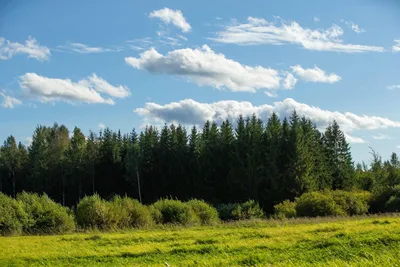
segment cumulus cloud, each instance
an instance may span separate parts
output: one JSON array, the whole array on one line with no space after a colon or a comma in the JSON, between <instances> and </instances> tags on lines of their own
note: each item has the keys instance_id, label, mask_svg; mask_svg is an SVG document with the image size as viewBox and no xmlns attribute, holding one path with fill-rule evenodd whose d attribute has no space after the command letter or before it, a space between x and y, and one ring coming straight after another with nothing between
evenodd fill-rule
<instances>
[{"instance_id":1,"label":"cumulus cloud","mask_svg":"<svg viewBox=\"0 0 400 267\"><path fill-rule=\"evenodd\" d=\"M319 18L315 16L314 19L313 17L314 22L319 22L321 20Z\"/></svg>"},{"instance_id":2,"label":"cumulus cloud","mask_svg":"<svg viewBox=\"0 0 400 267\"><path fill-rule=\"evenodd\" d=\"M105 48L101 47L93 47L85 44L79 43L67 43L66 45L60 46L58 47L65 50L83 54L100 53L116 51L120 51L116 49Z\"/></svg>"},{"instance_id":3,"label":"cumulus cloud","mask_svg":"<svg viewBox=\"0 0 400 267\"><path fill-rule=\"evenodd\" d=\"M28 55L28 58L32 58L36 59L40 61L48 60L51 55L50 49L45 46L41 46L33 37L29 36L28 40L25 41L25 45L17 42L12 42L1 37L0 38L0 60L7 60L18 54L24 54Z\"/></svg>"},{"instance_id":4,"label":"cumulus cloud","mask_svg":"<svg viewBox=\"0 0 400 267\"><path fill-rule=\"evenodd\" d=\"M189 48L176 50L169 52L165 56L159 53L153 48L148 50L141 54L139 58L129 57L125 58L126 63L137 69L146 70L155 74L168 74L186 77L200 86L212 86L219 89L226 88L235 92L241 91L252 92L262 88L271 89L279 89L281 85L282 74L274 69L257 66L253 67L241 64L233 60L227 58L222 54L218 54L205 44L201 48L191 49ZM289 87L294 85L294 77L288 76L285 83Z\"/></svg>"},{"instance_id":5,"label":"cumulus cloud","mask_svg":"<svg viewBox=\"0 0 400 267\"><path fill-rule=\"evenodd\" d=\"M3 100L1 104L2 107L5 108L13 109L15 106L23 104L22 103L22 101L16 98L9 96L5 95L4 93L0 93L0 94L3 98Z\"/></svg>"},{"instance_id":6,"label":"cumulus cloud","mask_svg":"<svg viewBox=\"0 0 400 267\"><path fill-rule=\"evenodd\" d=\"M345 137L348 142L354 144L362 144L367 142L362 138L360 137L355 137L347 133L345 133Z\"/></svg>"},{"instance_id":7,"label":"cumulus cloud","mask_svg":"<svg viewBox=\"0 0 400 267\"><path fill-rule=\"evenodd\" d=\"M156 18L160 19L163 23L168 24L172 24L176 27L182 30L182 32L188 32L192 29L191 28L190 24L188 23L183 15L182 11L178 10L174 10L167 8L162 8L164 9L156 10L152 11L149 15L149 18Z\"/></svg>"},{"instance_id":8,"label":"cumulus cloud","mask_svg":"<svg viewBox=\"0 0 400 267\"><path fill-rule=\"evenodd\" d=\"M100 123L99 122L98 127L100 130L104 130L106 127L106 125L102 123Z\"/></svg>"},{"instance_id":9,"label":"cumulus cloud","mask_svg":"<svg viewBox=\"0 0 400 267\"><path fill-rule=\"evenodd\" d=\"M391 90L395 90L400 89L400 85L389 85L391 86L387 86L387 89Z\"/></svg>"},{"instance_id":10,"label":"cumulus cloud","mask_svg":"<svg viewBox=\"0 0 400 267\"><path fill-rule=\"evenodd\" d=\"M329 111L305 104L297 102L289 97L285 100L268 105L268 104L256 106L249 102L229 101L222 101L211 103L201 103L188 99L163 105L152 103L146 103L144 107L135 109L134 112L144 118L145 123L152 123L157 124L165 122L169 123L174 122L189 125L200 125L208 120L220 123L225 119L232 120L236 120L239 115L248 116L255 114L265 120L274 112L278 114L281 118L290 116L295 109L299 115L307 117L313 120L319 129L324 129L335 119L343 130L355 144L365 142L362 138L349 135L355 131L364 130L372 130L388 128L400 128L400 122L395 121L385 118L374 116L358 115L348 112Z\"/></svg>"},{"instance_id":11,"label":"cumulus cloud","mask_svg":"<svg viewBox=\"0 0 400 267\"><path fill-rule=\"evenodd\" d=\"M341 77L333 73L329 74L327 74L322 70L316 66L314 66L314 68L303 69L300 65L296 65L291 67L292 71L299 77L303 80L308 82L323 83L333 83L337 82L341 80Z\"/></svg>"},{"instance_id":12,"label":"cumulus cloud","mask_svg":"<svg viewBox=\"0 0 400 267\"><path fill-rule=\"evenodd\" d=\"M358 25L354 23L351 21L343 21L347 26L355 32L358 33L362 33L366 32L366 30L362 28Z\"/></svg>"},{"instance_id":13,"label":"cumulus cloud","mask_svg":"<svg viewBox=\"0 0 400 267\"><path fill-rule=\"evenodd\" d=\"M124 86L113 86L106 81L95 74L79 81L75 82L69 79L65 79L49 78L41 76L35 73L26 73L20 77L20 86L26 96L33 98L38 99L42 102L55 102L60 101L72 104L76 103L99 104L108 104L113 105L115 103L112 97L123 98L130 95L129 89ZM111 96L109 97L105 97L99 93L102 93Z\"/></svg>"},{"instance_id":14,"label":"cumulus cloud","mask_svg":"<svg viewBox=\"0 0 400 267\"><path fill-rule=\"evenodd\" d=\"M392 46L392 51L395 52L400 52L400 39L396 40L394 40L395 44L395 45Z\"/></svg>"},{"instance_id":15,"label":"cumulus cloud","mask_svg":"<svg viewBox=\"0 0 400 267\"><path fill-rule=\"evenodd\" d=\"M354 44L347 44L341 39L344 33L341 27L334 25L326 29L314 29L304 28L298 23L294 21L288 22L280 20L280 24L260 18L249 17L247 23L240 24L235 21L225 27L224 30L216 33L216 37L209 39L222 43L229 43L243 45L253 45L268 44L272 45L295 44L302 46L304 49L320 51L330 51L350 53L369 52L383 52L385 49L379 46L374 46Z\"/></svg>"}]
</instances>

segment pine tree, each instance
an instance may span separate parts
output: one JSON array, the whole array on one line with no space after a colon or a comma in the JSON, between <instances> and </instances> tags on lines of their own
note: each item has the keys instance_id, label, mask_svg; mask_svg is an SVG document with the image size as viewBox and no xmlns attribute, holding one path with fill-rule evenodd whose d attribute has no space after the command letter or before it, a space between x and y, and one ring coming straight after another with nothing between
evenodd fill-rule
<instances>
[{"instance_id":1,"label":"pine tree","mask_svg":"<svg viewBox=\"0 0 400 267\"><path fill-rule=\"evenodd\" d=\"M354 179L354 167L351 156L350 147L346 140L344 133L341 131L339 126L335 120L331 125L329 125L325 132L324 139L324 143L327 155L328 164L330 168L330 172L332 176L332 189L351 189L353 185Z\"/></svg>"}]
</instances>

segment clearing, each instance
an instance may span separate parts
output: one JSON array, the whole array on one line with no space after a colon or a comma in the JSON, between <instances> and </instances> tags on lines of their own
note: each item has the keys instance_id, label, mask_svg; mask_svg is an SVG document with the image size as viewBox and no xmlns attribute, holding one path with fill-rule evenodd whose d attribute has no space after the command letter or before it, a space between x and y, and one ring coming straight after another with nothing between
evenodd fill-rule
<instances>
[{"instance_id":1,"label":"clearing","mask_svg":"<svg viewBox=\"0 0 400 267\"><path fill-rule=\"evenodd\" d=\"M361 266L400 266L400 218L398 214L367 217L300 219L283 222L271 220L228 223L210 227L169 227L110 233L93 232L56 236L40 236L0 237L0 266L217 266Z\"/></svg>"}]
</instances>

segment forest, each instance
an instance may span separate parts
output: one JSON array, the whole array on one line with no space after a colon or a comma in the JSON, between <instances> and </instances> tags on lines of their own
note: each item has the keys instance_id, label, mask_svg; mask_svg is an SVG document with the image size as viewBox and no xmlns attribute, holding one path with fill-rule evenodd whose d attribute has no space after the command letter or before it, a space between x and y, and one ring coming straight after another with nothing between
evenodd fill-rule
<instances>
[{"instance_id":1,"label":"forest","mask_svg":"<svg viewBox=\"0 0 400 267\"><path fill-rule=\"evenodd\" d=\"M324 131L320 131L312 121L293 112L290 118L280 119L276 113L264 121L254 115L248 118L239 117L233 123L227 120L220 124L207 121L202 128L194 127L187 131L184 126L171 124L160 128L148 125L140 134L133 129L129 134L107 128L98 133L90 132L86 137L77 126L71 132L66 126L55 123L52 127L38 125L34 131L31 144L27 147L10 135L0 148L0 192L13 197L22 191L44 193L63 206L75 207L84 196L96 194L105 199L110 199L116 195L132 197L145 204L154 202L161 198L175 198L185 201L195 198L204 200L214 205L252 200L257 201L267 214L271 214L275 205L286 200L293 200L305 193L324 190L342 190L346 191L363 190L369 191L386 203L393 191L400 182L400 163L395 152L391 156L391 160L383 162L378 154L371 150L371 164L354 164L345 135L334 120Z\"/></svg>"}]
</instances>

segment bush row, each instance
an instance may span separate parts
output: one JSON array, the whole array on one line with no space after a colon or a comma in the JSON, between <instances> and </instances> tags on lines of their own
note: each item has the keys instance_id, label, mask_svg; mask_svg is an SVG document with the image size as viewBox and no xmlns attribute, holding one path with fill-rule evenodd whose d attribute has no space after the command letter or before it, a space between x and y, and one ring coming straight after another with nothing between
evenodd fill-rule
<instances>
[{"instance_id":1,"label":"bush row","mask_svg":"<svg viewBox=\"0 0 400 267\"><path fill-rule=\"evenodd\" d=\"M69 232L75 230L75 222L72 213L69 209L58 204L53 201L46 195L31 194L23 192L23 193L17 195L16 199L11 198L1 193L0 194L0 235L9 235L26 233L27 234L57 234Z\"/></svg>"},{"instance_id":2,"label":"bush row","mask_svg":"<svg viewBox=\"0 0 400 267\"><path fill-rule=\"evenodd\" d=\"M369 208L369 204L371 200L371 193L363 191L351 192L338 190L332 191L325 190L327 191L313 192L306 193L295 199L295 201L291 201L287 200L274 206L275 211L274 218L306 217L329 216L349 216L366 214Z\"/></svg>"}]
</instances>

